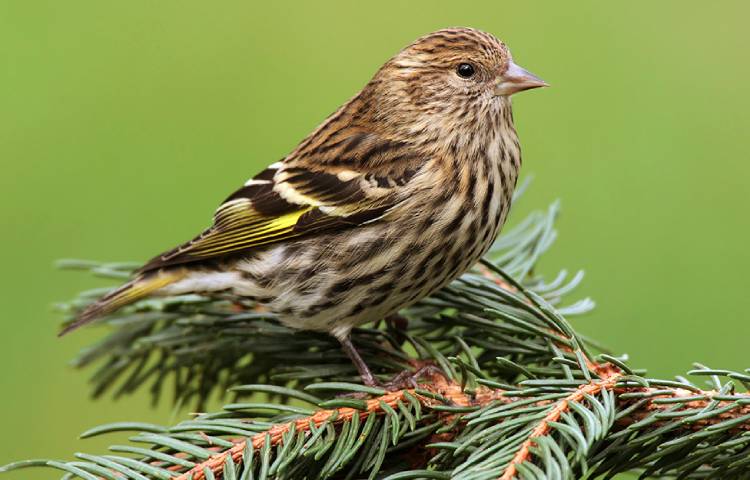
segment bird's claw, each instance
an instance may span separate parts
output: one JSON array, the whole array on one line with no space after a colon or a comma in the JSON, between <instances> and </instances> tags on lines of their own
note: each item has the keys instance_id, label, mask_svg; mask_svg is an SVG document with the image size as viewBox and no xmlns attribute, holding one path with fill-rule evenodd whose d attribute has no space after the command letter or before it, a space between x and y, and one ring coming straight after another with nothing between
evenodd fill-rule
<instances>
[{"instance_id":1,"label":"bird's claw","mask_svg":"<svg viewBox=\"0 0 750 480\"><path fill-rule=\"evenodd\" d=\"M390 392L408 389L412 389L417 388L419 379L428 376L439 375L443 376L444 374L442 370L434 364L429 363L421 366L415 371L404 370L396 375L389 381L379 386Z\"/></svg>"}]
</instances>

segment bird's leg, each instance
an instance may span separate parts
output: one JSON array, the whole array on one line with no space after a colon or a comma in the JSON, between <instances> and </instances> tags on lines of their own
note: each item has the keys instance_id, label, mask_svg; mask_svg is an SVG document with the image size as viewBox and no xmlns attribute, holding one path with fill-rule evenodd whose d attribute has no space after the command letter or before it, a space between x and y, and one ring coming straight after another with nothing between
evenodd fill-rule
<instances>
[{"instance_id":1,"label":"bird's leg","mask_svg":"<svg viewBox=\"0 0 750 480\"><path fill-rule=\"evenodd\" d=\"M388 391L394 391L416 387L419 379L427 376L438 375L445 376L441 369L431 363L425 363L418 365L417 371L406 370L398 374L385 384L376 379L363 359L352 343L350 336L339 339L343 350L352 361L357 369L364 384L370 387L384 388Z\"/></svg>"},{"instance_id":2,"label":"bird's leg","mask_svg":"<svg viewBox=\"0 0 750 480\"><path fill-rule=\"evenodd\" d=\"M382 387L381 383L376 379L363 359L352 343L349 334L343 338L339 339L343 350L352 361L359 373L364 384L370 387Z\"/></svg>"}]
</instances>

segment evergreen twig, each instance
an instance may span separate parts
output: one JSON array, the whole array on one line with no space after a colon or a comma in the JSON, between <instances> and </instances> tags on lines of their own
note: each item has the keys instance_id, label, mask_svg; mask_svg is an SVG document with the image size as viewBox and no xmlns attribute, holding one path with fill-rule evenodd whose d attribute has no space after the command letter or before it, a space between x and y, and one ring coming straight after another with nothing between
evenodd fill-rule
<instances>
[{"instance_id":1,"label":"evergreen twig","mask_svg":"<svg viewBox=\"0 0 750 480\"><path fill-rule=\"evenodd\" d=\"M137 423L102 425L84 433L85 437L116 431L136 431L129 445L112 445L110 455L77 454L74 461L34 460L7 465L4 470L43 465L65 471L65 478L104 479L250 479L357 478L482 480L595 478L635 470L645 477L711 478L740 479L750 474L750 374L696 365L689 375L708 381L705 387L681 377L676 380L653 379L628 365L625 357L612 356L573 330L566 318L590 311L594 303L587 299L564 306L563 299L580 281L582 276L563 273L549 283L533 272L539 257L555 239L556 204L545 213L535 213L502 236L480 267L404 313L407 326L387 322L354 331L355 342L384 381L406 369L425 371L414 388L390 392L361 385L353 367L329 337L307 332L294 332L278 324L271 315L237 299L210 299L193 296L144 301L108 319L112 332L77 358L78 366L102 363L92 378L95 396L109 391L119 396L149 385L156 401L172 379L175 400L203 403L209 395L230 391L234 399L219 412L205 413L170 427ZM67 262L109 277L127 275L128 265ZM72 314L101 292L87 293L64 307Z\"/></svg>"}]
</instances>

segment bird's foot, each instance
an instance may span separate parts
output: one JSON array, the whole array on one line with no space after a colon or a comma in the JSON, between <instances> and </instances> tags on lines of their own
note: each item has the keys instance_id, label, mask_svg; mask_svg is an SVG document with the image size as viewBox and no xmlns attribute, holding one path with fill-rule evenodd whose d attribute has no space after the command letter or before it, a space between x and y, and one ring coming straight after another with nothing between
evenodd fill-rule
<instances>
[{"instance_id":1,"label":"bird's foot","mask_svg":"<svg viewBox=\"0 0 750 480\"><path fill-rule=\"evenodd\" d=\"M419 381L427 377L431 379L437 376L444 377L443 371L438 367L431 363L426 363L421 365L415 370L405 370L397 374L386 382L382 382L373 376L370 382L365 382L363 377L363 383L370 387L383 389L387 392L393 392L418 388ZM351 398L365 400L371 398L372 394L361 392L355 392L338 395L343 398Z\"/></svg>"},{"instance_id":2,"label":"bird's foot","mask_svg":"<svg viewBox=\"0 0 750 480\"><path fill-rule=\"evenodd\" d=\"M427 377L432 378L436 376L444 377L444 373L439 367L432 363L425 362L418 364L416 370L405 370L396 375L389 381L380 386L388 391L394 391L417 388L419 381Z\"/></svg>"},{"instance_id":3,"label":"bird's foot","mask_svg":"<svg viewBox=\"0 0 750 480\"><path fill-rule=\"evenodd\" d=\"M433 362L427 362L413 361L414 370L405 370L393 377L390 381L383 383L375 377L352 343L348 336L340 340L344 351L350 358L359 372L363 383L368 387L381 388L387 391L396 391L406 389L416 388L418 380L428 375L432 377L439 375L444 378L444 374Z\"/></svg>"}]
</instances>

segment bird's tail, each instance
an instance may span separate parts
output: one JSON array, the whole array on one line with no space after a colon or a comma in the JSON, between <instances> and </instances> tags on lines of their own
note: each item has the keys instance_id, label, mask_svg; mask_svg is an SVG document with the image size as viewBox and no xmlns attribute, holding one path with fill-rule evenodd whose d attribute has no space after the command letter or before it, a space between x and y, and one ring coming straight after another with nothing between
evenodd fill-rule
<instances>
[{"instance_id":1,"label":"bird's tail","mask_svg":"<svg viewBox=\"0 0 750 480\"><path fill-rule=\"evenodd\" d=\"M162 288L183 278L186 274L185 270L179 269L144 273L106 295L84 309L71 323L67 324L59 334L61 336L100 317L111 313L124 306L132 303Z\"/></svg>"}]
</instances>

